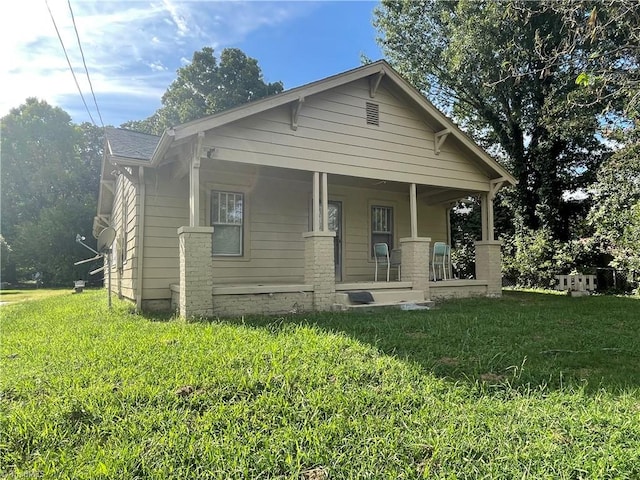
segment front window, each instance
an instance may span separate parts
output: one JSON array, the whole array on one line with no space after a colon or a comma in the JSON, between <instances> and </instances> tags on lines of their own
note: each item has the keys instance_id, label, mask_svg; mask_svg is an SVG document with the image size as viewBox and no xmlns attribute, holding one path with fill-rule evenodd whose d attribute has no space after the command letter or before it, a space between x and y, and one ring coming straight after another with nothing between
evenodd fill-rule
<instances>
[{"instance_id":1,"label":"front window","mask_svg":"<svg viewBox=\"0 0 640 480\"><path fill-rule=\"evenodd\" d=\"M243 193L216 191L212 191L211 199L211 223L214 228L213 239L213 255L240 256L243 254L243 210L244 198Z\"/></svg>"},{"instance_id":2,"label":"front window","mask_svg":"<svg viewBox=\"0 0 640 480\"><path fill-rule=\"evenodd\" d=\"M371 213L371 256L374 257L373 246L377 243L387 243L390 252L393 248L393 208L384 206L372 206Z\"/></svg>"}]
</instances>

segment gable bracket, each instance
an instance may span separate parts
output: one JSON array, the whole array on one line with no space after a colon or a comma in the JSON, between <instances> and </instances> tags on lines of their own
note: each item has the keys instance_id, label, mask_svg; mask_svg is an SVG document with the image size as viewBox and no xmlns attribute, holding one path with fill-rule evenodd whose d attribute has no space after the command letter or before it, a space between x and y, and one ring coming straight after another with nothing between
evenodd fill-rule
<instances>
[{"instance_id":1,"label":"gable bracket","mask_svg":"<svg viewBox=\"0 0 640 480\"><path fill-rule=\"evenodd\" d=\"M114 164L116 170L115 171L116 174L121 174L125 177L133 184L137 183L137 178L136 180L137 175L131 172L130 172L128 167L124 167L120 165L116 164Z\"/></svg>"},{"instance_id":2,"label":"gable bracket","mask_svg":"<svg viewBox=\"0 0 640 480\"><path fill-rule=\"evenodd\" d=\"M444 130L437 132L434 134L435 138L434 149L435 154L439 154L440 152L441 147L449 134L452 132L448 129L444 129Z\"/></svg>"},{"instance_id":3,"label":"gable bracket","mask_svg":"<svg viewBox=\"0 0 640 480\"><path fill-rule=\"evenodd\" d=\"M370 98L375 98L376 93L381 81L385 74L384 70L382 70L376 74L369 77L369 81L370 93L369 91Z\"/></svg>"},{"instance_id":4,"label":"gable bracket","mask_svg":"<svg viewBox=\"0 0 640 480\"><path fill-rule=\"evenodd\" d=\"M305 101L305 97L300 97L292 103L291 108L291 129L295 131L298 127L298 118L302 105Z\"/></svg>"},{"instance_id":5,"label":"gable bracket","mask_svg":"<svg viewBox=\"0 0 640 480\"><path fill-rule=\"evenodd\" d=\"M494 200L497 193L507 179L503 177L500 178L491 180L490 183L489 199Z\"/></svg>"}]
</instances>

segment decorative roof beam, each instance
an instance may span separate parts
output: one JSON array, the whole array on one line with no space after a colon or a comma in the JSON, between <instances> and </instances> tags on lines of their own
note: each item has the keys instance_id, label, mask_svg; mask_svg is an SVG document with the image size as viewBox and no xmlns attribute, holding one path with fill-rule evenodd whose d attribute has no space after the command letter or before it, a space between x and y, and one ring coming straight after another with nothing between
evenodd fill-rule
<instances>
[{"instance_id":1,"label":"decorative roof beam","mask_svg":"<svg viewBox=\"0 0 640 480\"><path fill-rule=\"evenodd\" d=\"M494 199L497 193L507 179L505 177L501 177L501 178L491 180L490 183L489 199L492 200Z\"/></svg>"},{"instance_id":2,"label":"decorative roof beam","mask_svg":"<svg viewBox=\"0 0 640 480\"><path fill-rule=\"evenodd\" d=\"M116 164L114 164L115 168L115 171L111 173L120 174L121 174L127 178L130 182L135 184L137 180L137 171L136 173L132 173L128 167L124 167L120 165Z\"/></svg>"},{"instance_id":3,"label":"decorative roof beam","mask_svg":"<svg viewBox=\"0 0 640 480\"><path fill-rule=\"evenodd\" d=\"M439 154L440 152L441 147L449 134L451 133L451 129L445 129L443 130L435 133L434 136L434 150L435 154Z\"/></svg>"},{"instance_id":4,"label":"decorative roof beam","mask_svg":"<svg viewBox=\"0 0 640 480\"><path fill-rule=\"evenodd\" d=\"M300 97L292 103L291 108L291 129L295 131L298 127L298 119L301 108L305 100L305 97Z\"/></svg>"},{"instance_id":5,"label":"decorative roof beam","mask_svg":"<svg viewBox=\"0 0 640 480\"><path fill-rule=\"evenodd\" d=\"M385 70L382 70L377 73L369 77L370 96L371 98L375 98L376 93L381 81L385 74Z\"/></svg>"}]
</instances>

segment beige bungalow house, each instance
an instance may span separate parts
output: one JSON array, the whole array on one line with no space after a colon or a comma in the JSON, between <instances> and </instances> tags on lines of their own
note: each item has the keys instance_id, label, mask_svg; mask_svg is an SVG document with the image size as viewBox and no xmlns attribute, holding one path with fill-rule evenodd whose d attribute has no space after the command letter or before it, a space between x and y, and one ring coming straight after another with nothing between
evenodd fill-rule
<instances>
[{"instance_id":1,"label":"beige bungalow house","mask_svg":"<svg viewBox=\"0 0 640 480\"><path fill-rule=\"evenodd\" d=\"M298 88L166 130L161 137L120 129L108 129L94 235L109 225L117 230L112 267L112 289L144 310L176 308L184 317L318 310L350 307L350 292L370 292L376 303L418 302L450 296L501 295L501 251L493 230L493 198L502 185L516 183L515 179L384 61L379 61ZM455 201L470 195L482 196L482 239L476 243L476 279L433 281L429 268L433 242L450 242L449 210ZM375 261L372 246L380 241L401 252L400 278L382 275L374 282Z\"/></svg>"}]
</instances>

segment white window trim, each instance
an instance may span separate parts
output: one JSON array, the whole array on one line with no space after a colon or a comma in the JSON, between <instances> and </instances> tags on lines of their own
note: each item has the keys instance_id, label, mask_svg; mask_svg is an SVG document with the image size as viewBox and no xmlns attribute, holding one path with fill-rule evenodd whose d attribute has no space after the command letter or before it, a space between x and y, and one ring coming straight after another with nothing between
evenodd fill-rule
<instances>
[{"instance_id":1,"label":"white window trim","mask_svg":"<svg viewBox=\"0 0 640 480\"><path fill-rule=\"evenodd\" d=\"M215 183L211 182L207 182L203 184L206 195L206 206L204 214L206 215L204 224L213 226L211 221L212 215L211 209L212 197L212 191L218 191L234 193L239 193L243 195L243 215L242 238L242 255L222 254L214 254L213 257L214 262L239 262L251 260L251 229L250 225L251 219L251 201L250 197L251 187L244 185Z\"/></svg>"},{"instance_id":2,"label":"white window trim","mask_svg":"<svg viewBox=\"0 0 640 480\"><path fill-rule=\"evenodd\" d=\"M372 229L372 207L384 207L392 209L392 226L391 233L394 243L393 248L398 248L398 244L397 227L398 221L397 217L398 211L397 203L393 201L383 200L369 199L367 205L367 242L368 246L367 261L370 263L375 263L375 259L372 255L373 248L372 237L373 232Z\"/></svg>"},{"instance_id":3,"label":"white window trim","mask_svg":"<svg viewBox=\"0 0 640 480\"><path fill-rule=\"evenodd\" d=\"M243 257L245 248L244 242L245 218L244 204L245 206L245 195L243 192L239 192L227 190L210 190L211 200L213 197L213 193L217 194L218 199L223 195L227 196L231 195L234 203L236 201L236 197L239 196L241 200L241 207L242 211L241 215L240 223L226 221L228 221L228 212L225 221L219 221L214 223L210 215L210 222L214 229L214 236L216 225L223 226L229 226L239 228L239 253L213 253L213 257ZM218 213L222 211L219 206ZM225 202L229 202L228 197ZM215 246L215 239L214 241L214 248Z\"/></svg>"}]
</instances>

